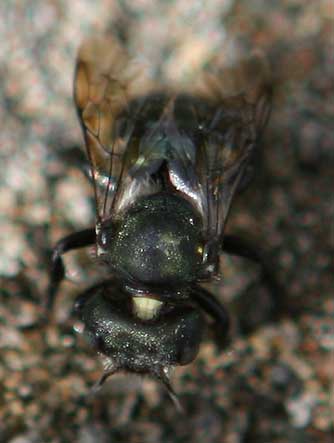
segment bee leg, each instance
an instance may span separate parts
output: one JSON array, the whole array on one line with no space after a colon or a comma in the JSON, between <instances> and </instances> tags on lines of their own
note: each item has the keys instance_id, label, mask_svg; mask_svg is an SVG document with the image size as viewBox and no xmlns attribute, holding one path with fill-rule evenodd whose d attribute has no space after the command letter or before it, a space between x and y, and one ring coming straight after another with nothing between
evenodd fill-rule
<instances>
[{"instance_id":1,"label":"bee leg","mask_svg":"<svg viewBox=\"0 0 334 443\"><path fill-rule=\"evenodd\" d=\"M94 228L89 228L69 235L58 241L52 252L51 261L50 277L46 303L46 307L48 314L52 309L54 300L61 282L65 276L65 267L61 256L68 251L89 246L95 243L96 235Z\"/></svg>"},{"instance_id":2,"label":"bee leg","mask_svg":"<svg viewBox=\"0 0 334 443\"><path fill-rule=\"evenodd\" d=\"M216 344L220 349L224 348L228 345L229 341L229 334L230 322L229 315L227 311L221 303L215 298L213 294L201 287L197 285L192 287L191 298L199 305L201 309L209 315L214 321L212 325Z\"/></svg>"},{"instance_id":3,"label":"bee leg","mask_svg":"<svg viewBox=\"0 0 334 443\"><path fill-rule=\"evenodd\" d=\"M223 252L232 255L234 255L251 260L257 263L261 266L262 276L263 281L272 296L275 307L275 314L279 315L279 313L285 310L285 291L281 284L278 281L274 271L274 267L267 255L259 248L246 240L235 235L225 235L223 241Z\"/></svg>"}]
</instances>

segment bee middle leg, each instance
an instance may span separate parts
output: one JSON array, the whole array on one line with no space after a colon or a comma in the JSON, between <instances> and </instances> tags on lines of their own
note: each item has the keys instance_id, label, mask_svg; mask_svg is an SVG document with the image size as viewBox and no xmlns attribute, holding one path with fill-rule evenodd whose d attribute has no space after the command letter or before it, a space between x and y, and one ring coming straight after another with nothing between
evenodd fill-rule
<instances>
[{"instance_id":1,"label":"bee middle leg","mask_svg":"<svg viewBox=\"0 0 334 443\"><path fill-rule=\"evenodd\" d=\"M80 231L75 232L58 241L52 252L51 261L50 277L46 303L47 314L51 312L57 292L58 292L59 286L65 276L65 267L61 256L68 251L89 246L95 243L96 235L94 227Z\"/></svg>"}]
</instances>

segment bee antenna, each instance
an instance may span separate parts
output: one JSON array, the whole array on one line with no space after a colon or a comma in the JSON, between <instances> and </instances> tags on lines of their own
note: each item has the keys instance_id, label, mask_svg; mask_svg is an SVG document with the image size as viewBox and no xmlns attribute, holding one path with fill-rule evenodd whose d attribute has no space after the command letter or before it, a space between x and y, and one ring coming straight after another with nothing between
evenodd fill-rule
<instances>
[{"instance_id":1,"label":"bee antenna","mask_svg":"<svg viewBox=\"0 0 334 443\"><path fill-rule=\"evenodd\" d=\"M104 372L98 381L93 385L92 390L92 394L94 394L100 390L102 386L108 378L118 371L118 367L114 366L112 367L110 367L106 370Z\"/></svg>"},{"instance_id":2,"label":"bee antenna","mask_svg":"<svg viewBox=\"0 0 334 443\"><path fill-rule=\"evenodd\" d=\"M174 405L178 411L178 412L185 413L184 409L180 401L171 384L170 381L168 373L168 368L159 368L159 370L154 372L157 379L161 382L167 390L169 396L174 404Z\"/></svg>"}]
</instances>

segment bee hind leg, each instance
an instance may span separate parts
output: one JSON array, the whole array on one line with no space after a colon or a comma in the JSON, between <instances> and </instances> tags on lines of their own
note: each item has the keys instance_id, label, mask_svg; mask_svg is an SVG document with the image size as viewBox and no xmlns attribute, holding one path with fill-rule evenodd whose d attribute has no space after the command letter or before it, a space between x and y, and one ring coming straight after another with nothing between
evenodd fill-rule
<instances>
[{"instance_id":1,"label":"bee hind leg","mask_svg":"<svg viewBox=\"0 0 334 443\"><path fill-rule=\"evenodd\" d=\"M272 298L273 310L273 317L279 318L282 312L286 312L286 297L285 290L278 280L276 274L274 265L266 253L258 247L254 245L250 242L236 235L224 235L222 252L227 254L239 256L253 261L258 263L261 269L263 283L267 288Z\"/></svg>"}]
</instances>

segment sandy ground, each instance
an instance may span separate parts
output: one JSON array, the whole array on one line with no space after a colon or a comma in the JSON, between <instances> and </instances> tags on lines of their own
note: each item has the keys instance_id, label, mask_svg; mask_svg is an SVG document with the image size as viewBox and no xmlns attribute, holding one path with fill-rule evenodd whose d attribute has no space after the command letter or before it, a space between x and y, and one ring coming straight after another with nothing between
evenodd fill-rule
<instances>
[{"instance_id":1,"label":"sandy ground","mask_svg":"<svg viewBox=\"0 0 334 443\"><path fill-rule=\"evenodd\" d=\"M133 442L326 443L334 441L334 286L333 281L334 87L334 3L329 0L242 1L226 0L190 3L185 1L166 2L99 0L95 1L27 0L23 2L13 0L0 3L0 159L0 276L1 280L0 331L0 443L67 442ZM117 375L96 395L91 395L91 388L101 372L101 365L95 354L74 330L71 312L74 298L89 282L92 251L70 254L66 261L69 271L56 304L54 321L45 327L26 331L41 315L40 307L46 291L48 262L52 245L62 236L94 224L92 190L80 170L81 159L75 146L81 145L81 136L72 101L72 78L77 47L87 34L107 30L117 33L132 51L145 55L155 69L160 68L168 79L178 75L190 80L213 56L225 50L227 58L237 50L246 53L253 48L264 50L272 66L274 91L273 112L264 139L256 177L252 185L235 203L227 229L248 235L272 256L280 282L286 289L285 308L274 322L265 306L269 296L258 281L258 268L247 261L224 256L222 260L222 282L213 289L230 311L233 323L231 345L219 353L208 336L195 363L175 370L173 384L185 409L184 416L177 411L161 386L152 380Z\"/></svg>"}]
</instances>

